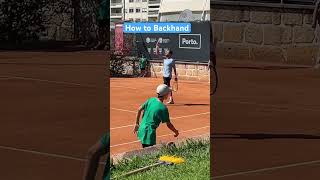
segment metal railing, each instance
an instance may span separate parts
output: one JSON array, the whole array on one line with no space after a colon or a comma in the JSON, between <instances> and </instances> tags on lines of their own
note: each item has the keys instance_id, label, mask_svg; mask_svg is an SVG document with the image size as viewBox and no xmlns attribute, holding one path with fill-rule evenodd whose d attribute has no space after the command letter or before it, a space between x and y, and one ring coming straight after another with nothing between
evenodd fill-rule
<instances>
[{"instance_id":1,"label":"metal railing","mask_svg":"<svg viewBox=\"0 0 320 180\"><path fill-rule=\"evenodd\" d=\"M149 10L148 15L158 15L159 11L150 11Z\"/></svg>"},{"instance_id":2,"label":"metal railing","mask_svg":"<svg viewBox=\"0 0 320 180\"><path fill-rule=\"evenodd\" d=\"M111 16L122 16L122 13L111 13Z\"/></svg>"},{"instance_id":3,"label":"metal railing","mask_svg":"<svg viewBox=\"0 0 320 180\"><path fill-rule=\"evenodd\" d=\"M160 4L161 1L159 0L149 0L148 4Z\"/></svg>"},{"instance_id":4,"label":"metal railing","mask_svg":"<svg viewBox=\"0 0 320 180\"><path fill-rule=\"evenodd\" d=\"M239 0L241 1L233 0L210 0L210 3L213 8L215 4L216 5L223 5L242 6L250 6L265 7L280 8L284 8L303 9L314 9L314 8L316 1L317 0Z\"/></svg>"},{"instance_id":5,"label":"metal railing","mask_svg":"<svg viewBox=\"0 0 320 180\"><path fill-rule=\"evenodd\" d=\"M123 6L122 2L111 2L111 7L116 6Z\"/></svg>"}]
</instances>

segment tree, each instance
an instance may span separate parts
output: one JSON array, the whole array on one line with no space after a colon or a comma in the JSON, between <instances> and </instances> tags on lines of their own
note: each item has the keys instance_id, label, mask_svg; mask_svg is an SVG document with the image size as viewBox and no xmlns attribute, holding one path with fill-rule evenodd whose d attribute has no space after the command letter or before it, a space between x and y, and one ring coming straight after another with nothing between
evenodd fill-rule
<instances>
[{"instance_id":1,"label":"tree","mask_svg":"<svg viewBox=\"0 0 320 180\"><path fill-rule=\"evenodd\" d=\"M36 39L38 38L37 34L44 30L44 20L43 16L46 5L46 0L18 0L14 1L8 0L3 0L0 4L0 39L8 41L14 43L18 43L23 40Z\"/></svg>"},{"instance_id":2,"label":"tree","mask_svg":"<svg viewBox=\"0 0 320 180\"><path fill-rule=\"evenodd\" d=\"M15 44L19 44L26 40L38 40L42 32L45 32L50 27L61 27L67 23L72 35L73 40L80 40L85 43L97 41L97 23L96 19L98 10L97 9L99 5L95 0L14 0L16 1L8 0L0 0L0 41L3 41Z\"/></svg>"}]
</instances>

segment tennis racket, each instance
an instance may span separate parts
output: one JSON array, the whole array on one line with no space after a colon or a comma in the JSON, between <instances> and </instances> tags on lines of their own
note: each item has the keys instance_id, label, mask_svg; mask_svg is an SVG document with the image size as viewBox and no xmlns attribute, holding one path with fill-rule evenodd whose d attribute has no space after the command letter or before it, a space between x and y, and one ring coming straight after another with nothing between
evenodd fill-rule
<instances>
[{"instance_id":1,"label":"tennis racket","mask_svg":"<svg viewBox=\"0 0 320 180\"><path fill-rule=\"evenodd\" d=\"M210 73L211 77L211 84L210 88L211 86L210 95L211 95L215 94L217 90L218 84L218 75L217 71L215 67L212 68L212 73Z\"/></svg>"},{"instance_id":2,"label":"tennis racket","mask_svg":"<svg viewBox=\"0 0 320 180\"><path fill-rule=\"evenodd\" d=\"M174 80L172 86L172 90L175 92L179 91L178 90L178 81L176 80Z\"/></svg>"},{"instance_id":3,"label":"tennis racket","mask_svg":"<svg viewBox=\"0 0 320 180\"><path fill-rule=\"evenodd\" d=\"M216 68L216 53L215 53L217 42L217 38L213 38L211 36L211 42L213 40L211 50L213 50L210 55L210 58L213 60L209 62L210 76L211 76L210 79L211 82L209 83L211 84L210 88L210 95L214 95L216 93L218 86L218 74ZM212 28L209 29L212 31ZM212 32L211 33L212 35Z\"/></svg>"}]
</instances>

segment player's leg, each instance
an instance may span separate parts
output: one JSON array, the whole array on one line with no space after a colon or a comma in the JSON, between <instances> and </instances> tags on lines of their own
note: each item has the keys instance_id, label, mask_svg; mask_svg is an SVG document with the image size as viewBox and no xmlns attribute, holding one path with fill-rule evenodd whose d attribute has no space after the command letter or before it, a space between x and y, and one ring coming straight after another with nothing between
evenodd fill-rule
<instances>
[{"instance_id":1,"label":"player's leg","mask_svg":"<svg viewBox=\"0 0 320 180\"><path fill-rule=\"evenodd\" d=\"M142 68L140 68L140 73L138 77L142 77Z\"/></svg>"},{"instance_id":2,"label":"player's leg","mask_svg":"<svg viewBox=\"0 0 320 180\"><path fill-rule=\"evenodd\" d=\"M163 84L168 85L166 86L170 87L170 83L168 79L170 78L167 77L163 77Z\"/></svg>"},{"instance_id":3,"label":"player's leg","mask_svg":"<svg viewBox=\"0 0 320 180\"><path fill-rule=\"evenodd\" d=\"M146 63L143 69L142 76L143 77L145 77L147 73L147 71L148 65Z\"/></svg>"},{"instance_id":4,"label":"player's leg","mask_svg":"<svg viewBox=\"0 0 320 180\"><path fill-rule=\"evenodd\" d=\"M168 85L166 77L163 77L163 84Z\"/></svg>"},{"instance_id":5,"label":"player's leg","mask_svg":"<svg viewBox=\"0 0 320 180\"><path fill-rule=\"evenodd\" d=\"M100 139L99 141L90 148L87 154L87 160L88 160L85 167L83 178L83 180L94 180L96 175L96 174L100 159L103 155L107 154L107 149Z\"/></svg>"},{"instance_id":6,"label":"player's leg","mask_svg":"<svg viewBox=\"0 0 320 180\"><path fill-rule=\"evenodd\" d=\"M145 75L145 68L141 68L141 70L140 77L144 77Z\"/></svg>"},{"instance_id":7,"label":"player's leg","mask_svg":"<svg viewBox=\"0 0 320 180\"><path fill-rule=\"evenodd\" d=\"M142 71L142 77L145 77L146 73L146 70L144 68Z\"/></svg>"},{"instance_id":8,"label":"player's leg","mask_svg":"<svg viewBox=\"0 0 320 180\"><path fill-rule=\"evenodd\" d=\"M173 92L171 90L169 97L168 105L169 104L174 104L173 96ZM171 82L171 78L167 78L167 84L170 88L171 87L171 83L169 82Z\"/></svg>"}]
</instances>

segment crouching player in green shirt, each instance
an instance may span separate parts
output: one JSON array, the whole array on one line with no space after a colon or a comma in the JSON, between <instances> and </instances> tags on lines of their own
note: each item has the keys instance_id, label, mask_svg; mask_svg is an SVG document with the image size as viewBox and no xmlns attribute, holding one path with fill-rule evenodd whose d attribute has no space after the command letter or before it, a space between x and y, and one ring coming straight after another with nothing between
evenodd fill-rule
<instances>
[{"instance_id":1,"label":"crouching player in green shirt","mask_svg":"<svg viewBox=\"0 0 320 180\"><path fill-rule=\"evenodd\" d=\"M95 178L100 159L102 156L107 155L106 158L106 162L104 172L102 179L105 180L109 180L110 178L110 153L110 133L108 132L94 145L89 149L88 156L88 160L86 164L83 180L95 180Z\"/></svg>"},{"instance_id":2,"label":"crouching player in green shirt","mask_svg":"<svg viewBox=\"0 0 320 180\"><path fill-rule=\"evenodd\" d=\"M158 86L156 91L158 96L149 99L141 106L140 106L138 110L136 124L134 128L134 133L137 133L138 139L139 139L141 143L143 148L155 145L156 143L156 129L159 127L160 123L166 123L167 127L172 131L175 133L173 137L177 137L179 134L178 130L174 127L174 125L170 122L168 109L163 103L163 101L167 99L169 94L170 94L171 90L167 85L163 84L162 84ZM143 110L143 114L141 124L139 124L140 117Z\"/></svg>"}]
</instances>

